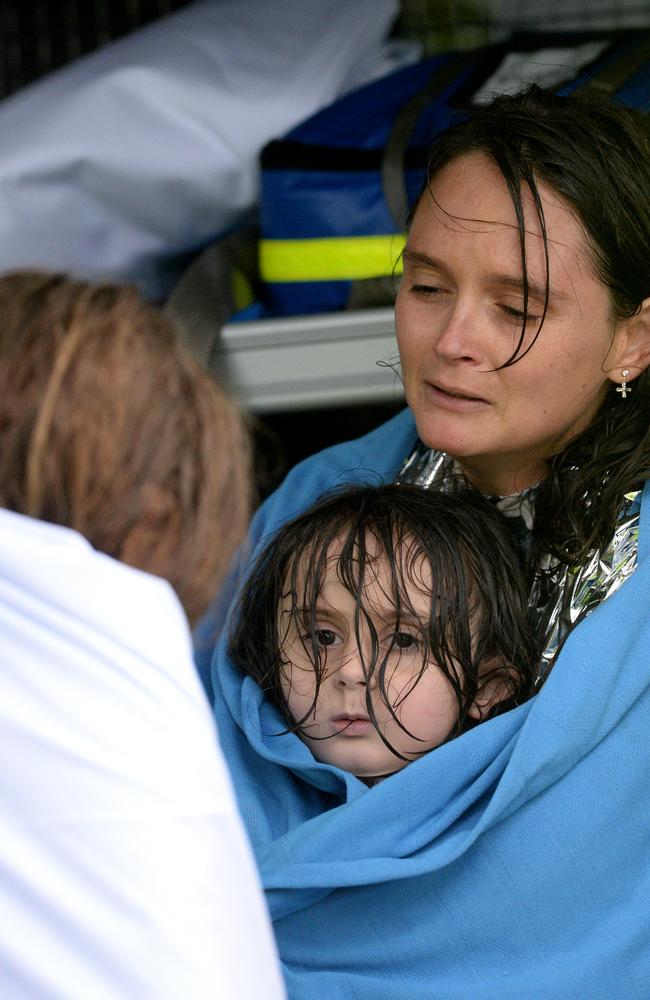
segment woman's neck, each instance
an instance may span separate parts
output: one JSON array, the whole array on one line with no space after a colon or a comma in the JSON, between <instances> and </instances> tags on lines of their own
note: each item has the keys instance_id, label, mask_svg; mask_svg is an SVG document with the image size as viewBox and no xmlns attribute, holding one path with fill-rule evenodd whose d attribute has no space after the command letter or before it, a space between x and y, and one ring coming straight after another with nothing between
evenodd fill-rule
<instances>
[{"instance_id":1,"label":"woman's neck","mask_svg":"<svg viewBox=\"0 0 650 1000\"><path fill-rule=\"evenodd\" d=\"M485 495L494 496L508 496L520 493L526 489L540 483L548 474L548 464L543 460L529 464L524 467L518 464L509 465L505 463L500 466L495 466L494 461L467 460L461 457L457 462L468 482L476 489Z\"/></svg>"}]
</instances>

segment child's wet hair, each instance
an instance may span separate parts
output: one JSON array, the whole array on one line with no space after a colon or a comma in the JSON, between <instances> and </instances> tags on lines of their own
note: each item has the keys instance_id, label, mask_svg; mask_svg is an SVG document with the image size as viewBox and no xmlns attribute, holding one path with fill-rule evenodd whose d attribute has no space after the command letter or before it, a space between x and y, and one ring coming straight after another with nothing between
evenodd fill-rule
<instances>
[{"instance_id":1,"label":"child's wet hair","mask_svg":"<svg viewBox=\"0 0 650 1000\"><path fill-rule=\"evenodd\" d=\"M241 671L254 678L282 713L290 729L298 732L313 710L327 666L327 655L317 641L317 604L334 561L337 578L354 598L356 640L366 676L366 706L371 719L376 721L369 692L371 680L399 726L399 706L389 705L387 687L395 655L399 655L400 630L422 622L422 611L413 608L408 591L425 594L431 616L418 630L422 667L404 695L409 693L433 660L451 682L458 704L457 720L446 738L451 738L473 725L468 713L483 687L498 676L504 696L484 713L486 718L524 701L532 692L538 649L529 627L526 584L518 548L503 520L484 498L472 492L449 496L407 484L374 487L351 487L331 493L297 518L282 527L266 545L243 588L231 642L230 654ZM291 718L282 681L288 677L285 644L290 633L300 637L317 678L313 705L302 719ZM386 568L386 602L390 607L393 636L388 649L382 647L364 589L375 578L378 559Z\"/></svg>"}]
</instances>

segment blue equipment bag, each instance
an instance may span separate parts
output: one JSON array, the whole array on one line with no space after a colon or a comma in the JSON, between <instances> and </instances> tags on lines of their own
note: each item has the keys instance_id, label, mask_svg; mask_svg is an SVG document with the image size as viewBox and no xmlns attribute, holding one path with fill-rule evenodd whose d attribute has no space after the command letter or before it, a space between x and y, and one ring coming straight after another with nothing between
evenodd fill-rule
<instances>
[{"instance_id":1,"label":"blue equipment bag","mask_svg":"<svg viewBox=\"0 0 650 1000\"><path fill-rule=\"evenodd\" d=\"M650 31L613 35L522 35L496 46L463 53L446 53L397 71L346 96L265 147L262 153L260 265L263 293L261 315L293 315L390 304L394 298L394 274L398 273L408 210L424 181L428 147L433 137L488 84L488 90L519 89L506 79L517 57L537 67L536 80L566 94L589 85L614 95L618 101L639 107L650 107ZM543 55L557 79L539 78Z\"/></svg>"}]
</instances>

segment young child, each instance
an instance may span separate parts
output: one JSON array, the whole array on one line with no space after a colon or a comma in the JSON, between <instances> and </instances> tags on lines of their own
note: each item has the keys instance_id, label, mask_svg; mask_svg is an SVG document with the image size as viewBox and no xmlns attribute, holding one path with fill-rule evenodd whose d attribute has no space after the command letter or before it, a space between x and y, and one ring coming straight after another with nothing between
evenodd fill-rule
<instances>
[{"instance_id":1,"label":"young child","mask_svg":"<svg viewBox=\"0 0 650 1000\"><path fill-rule=\"evenodd\" d=\"M316 759L349 771L369 784L396 771L469 727L525 700L532 690L537 650L528 626L526 589L518 552L500 515L478 494L446 495L403 484L348 489L331 494L279 530L258 559L243 590L230 652L237 667L257 681L290 726L311 749Z\"/></svg>"}]
</instances>

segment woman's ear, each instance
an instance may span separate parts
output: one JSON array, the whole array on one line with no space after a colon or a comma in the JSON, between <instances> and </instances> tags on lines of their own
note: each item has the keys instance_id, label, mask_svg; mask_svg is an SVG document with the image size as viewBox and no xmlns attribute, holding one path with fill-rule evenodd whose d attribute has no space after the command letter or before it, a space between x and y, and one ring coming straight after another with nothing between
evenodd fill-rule
<instances>
[{"instance_id":1,"label":"woman's ear","mask_svg":"<svg viewBox=\"0 0 650 1000\"><path fill-rule=\"evenodd\" d=\"M638 312L631 317L619 323L615 332L612 347L606 359L606 373L613 382L622 382L622 371L627 370L627 380L631 381L643 373L650 364L650 297L644 300Z\"/></svg>"},{"instance_id":2,"label":"woman's ear","mask_svg":"<svg viewBox=\"0 0 650 1000\"><path fill-rule=\"evenodd\" d=\"M511 665L502 661L500 665L496 660L482 668L486 678L481 682L475 698L469 710L469 716L478 721L484 720L495 706L511 697L514 692L514 672Z\"/></svg>"}]
</instances>

